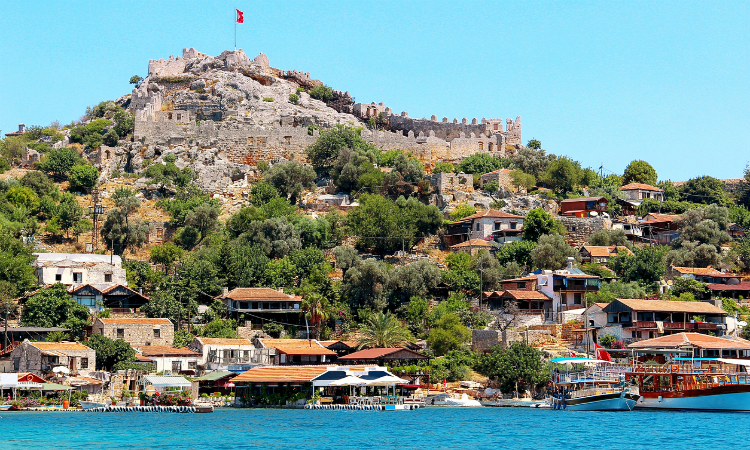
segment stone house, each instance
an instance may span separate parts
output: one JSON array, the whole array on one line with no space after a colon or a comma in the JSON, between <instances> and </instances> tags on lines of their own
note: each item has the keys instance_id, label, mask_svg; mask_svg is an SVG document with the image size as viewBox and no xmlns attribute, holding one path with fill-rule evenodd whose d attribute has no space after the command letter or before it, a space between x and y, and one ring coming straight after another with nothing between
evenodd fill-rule
<instances>
[{"instance_id":1,"label":"stone house","mask_svg":"<svg viewBox=\"0 0 750 450\"><path fill-rule=\"evenodd\" d=\"M500 187L512 192L515 189L512 183L511 173L512 171L508 169L500 169L495 171L484 174L480 176L480 185L483 189L486 184L492 181L496 181Z\"/></svg>"},{"instance_id":2,"label":"stone house","mask_svg":"<svg viewBox=\"0 0 750 450\"><path fill-rule=\"evenodd\" d=\"M126 272L122 267L122 261L119 255L110 255L51 253L35 253L36 260L33 264L35 272L41 286L59 283L69 286L87 284L105 284L110 285L119 284L127 287Z\"/></svg>"},{"instance_id":3,"label":"stone house","mask_svg":"<svg viewBox=\"0 0 750 450\"><path fill-rule=\"evenodd\" d=\"M651 213L643 218L639 225L642 231L642 236L641 241L649 243L656 243L660 245L670 245L672 241L679 236L679 222L683 218L678 215Z\"/></svg>"},{"instance_id":4,"label":"stone house","mask_svg":"<svg viewBox=\"0 0 750 450\"><path fill-rule=\"evenodd\" d=\"M286 365L301 364L305 365L314 364L322 364L329 363L337 357L337 353L321 345L317 340L299 339L257 339L257 346L261 349L275 349L278 359L274 362L279 365Z\"/></svg>"},{"instance_id":5,"label":"stone house","mask_svg":"<svg viewBox=\"0 0 750 450\"><path fill-rule=\"evenodd\" d=\"M107 337L111 339L122 339L132 346L140 347L153 345L160 346L172 346L174 341L174 327L170 319L164 318L98 318L94 323L92 327L92 334L99 334Z\"/></svg>"},{"instance_id":6,"label":"stone house","mask_svg":"<svg viewBox=\"0 0 750 450\"><path fill-rule=\"evenodd\" d=\"M664 191L661 189L650 185L639 183L630 183L621 187L620 191L626 195L626 199L639 203L645 199L653 199L659 201L664 201Z\"/></svg>"},{"instance_id":7,"label":"stone house","mask_svg":"<svg viewBox=\"0 0 750 450\"><path fill-rule=\"evenodd\" d=\"M242 313L252 313L252 327L260 329L267 319L294 324L302 324L300 310L302 298L295 295L285 294L282 289L262 288L236 288L230 291L225 289L223 294L217 298L226 305L230 317L238 317Z\"/></svg>"},{"instance_id":8,"label":"stone house","mask_svg":"<svg viewBox=\"0 0 750 450\"><path fill-rule=\"evenodd\" d=\"M560 213L562 216L575 217L594 217L606 214L609 200L605 197L582 197L584 198L565 199L560 202Z\"/></svg>"},{"instance_id":9,"label":"stone house","mask_svg":"<svg viewBox=\"0 0 750 450\"><path fill-rule=\"evenodd\" d=\"M447 245L454 245L472 239L486 239L491 237L494 241L507 242L513 240L520 240L522 235L523 229L524 217L497 210L489 209L470 216L448 225L444 240Z\"/></svg>"},{"instance_id":10,"label":"stone house","mask_svg":"<svg viewBox=\"0 0 750 450\"><path fill-rule=\"evenodd\" d=\"M472 174L466 174L462 172L458 174L452 173L434 173L425 176L425 179L434 187L436 193L440 195L448 195L457 192L462 192L469 193L474 192L473 183L473 178Z\"/></svg>"},{"instance_id":11,"label":"stone house","mask_svg":"<svg viewBox=\"0 0 750 450\"><path fill-rule=\"evenodd\" d=\"M609 259L622 253L631 255L633 254L626 246L599 246L585 245L580 249L580 253L582 262L589 262L605 264L609 261Z\"/></svg>"},{"instance_id":12,"label":"stone house","mask_svg":"<svg viewBox=\"0 0 750 450\"><path fill-rule=\"evenodd\" d=\"M64 367L70 370L72 374L85 373L95 370L95 351L78 342L31 342L26 340L12 351L10 358L13 362L14 372L31 372L39 375L45 372L51 372L56 367Z\"/></svg>"},{"instance_id":13,"label":"stone house","mask_svg":"<svg viewBox=\"0 0 750 450\"><path fill-rule=\"evenodd\" d=\"M144 361L144 358L149 360L156 365L156 372L170 372L174 373L191 372L194 374L198 364L202 358L201 354L188 348L176 348L171 346L149 345L135 348L137 353L141 356L140 361Z\"/></svg>"},{"instance_id":14,"label":"stone house","mask_svg":"<svg viewBox=\"0 0 750 450\"><path fill-rule=\"evenodd\" d=\"M453 245L450 248L452 252L465 252L473 255L477 254L481 250L485 250L490 252L494 251L496 247L489 242L485 240L481 239L472 239L461 243Z\"/></svg>"},{"instance_id":15,"label":"stone house","mask_svg":"<svg viewBox=\"0 0 750 450\"><path fill-rule=\"evenodd\" d=\"M275 349L257 348L249 339L236 339L216 338L196 337L190 345L189 348L201 355L200 359L198 364L212 370L226 369L233 365L233 369L242 370L248 370L243 367L254 365L268 365L272 364L276 353Z\"/></svg>"}]
</instances>

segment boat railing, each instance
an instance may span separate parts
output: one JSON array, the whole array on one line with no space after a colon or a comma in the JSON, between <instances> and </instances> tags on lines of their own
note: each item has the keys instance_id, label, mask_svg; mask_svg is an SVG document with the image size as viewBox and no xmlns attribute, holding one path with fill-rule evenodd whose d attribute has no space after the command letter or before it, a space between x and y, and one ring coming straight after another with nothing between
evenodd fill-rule
<instances>
[{"instance_id":1,"label":"boat railing","mask_svg":"<svg viewBox=\"0 0 750 450\"><path fill-rule=\"evenodd\" d=\"M592 387L594 388L589 388L571 391L569 394L571 398L577 398L616 393L620 393L622 390L621 388L603 387Z\"/></svg>"}]
</instances>

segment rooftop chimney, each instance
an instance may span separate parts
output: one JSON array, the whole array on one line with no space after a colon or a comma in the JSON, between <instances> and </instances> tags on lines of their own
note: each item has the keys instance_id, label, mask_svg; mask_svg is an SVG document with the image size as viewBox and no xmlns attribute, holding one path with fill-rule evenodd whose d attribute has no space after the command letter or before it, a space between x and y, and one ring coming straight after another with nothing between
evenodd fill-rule
<instances>
[{"instance_id":1,"label":"rooftop chimney","mask_svg":"<svg viewBox=\"0 0 750 450\"><path fill-rule=\"evenodd\" d=\"M278 290L280 293L283 293L284 291L283 287L279 287Z\"/></svg>"},{"instance_id":2,"label":"rooftop chimney","mask_svg":"<svg viewBox=\"0 0 750 450\"><path fill-rule=\"evenodd\" d=\"M223 287L223 296L226 296L229 292L228 287Z\"/></svg>"},{"instance_id":3,"label":"rooftop chimney","mask_svg":"<svg viewBox=\"0 0 750 450\"><path fill-rule=\"evenodd\" d=\"M574 265L575 259L574 257L567 257L567 263L568 261L567 270L571 270L574 269Z\"/></svg>"},{"instance_id":4,"label":"rooftop chimney","mask_svg":"<svg viewBox=\"0 0 750 450\"><path fill-rule=\"evenodd\" d=\"M18 132L21 133L25 133L26 129L25 128L25 124L21 123L17 126L19 127Z\"/></svg>"}]
</instances>

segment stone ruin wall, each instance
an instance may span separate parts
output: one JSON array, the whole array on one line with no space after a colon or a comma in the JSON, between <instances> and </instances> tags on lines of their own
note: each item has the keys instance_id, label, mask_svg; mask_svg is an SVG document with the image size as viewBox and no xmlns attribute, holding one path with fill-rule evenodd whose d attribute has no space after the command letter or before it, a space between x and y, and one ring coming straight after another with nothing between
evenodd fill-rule
<instances>
[{"instance_id":1,"label":"stone ruin wall","mask_svg":"<svg viewBox=\"0 0 750 450\"><path fill-rule=\"evenodd\" d=\"M146 145L190 146L195 145L205 148L217 148L221 156L234 163L254 166L260 161L272 162L283 159L306 162L305 149L316 141L319 132L309 135L306 128L309 123L298 123L295 117L280 117L279 127L260 127L244 123L242 111L227 111L219 114L220 105L179 105L180 110L161 111L165 93L148 89L147 82L132 92L131 107L135 114L134 139ZM454 119L451 123L446 116L439 122L434 114L430 120L409 118L407 112L396 115L382 103L363 104L359 103L350 107L350 113L364 120L382 113L386 116L390 127L395 132L363 130L362 134L364 139L384 151L398 149L413 153L428 169L439 161L457 161L477 153L486 152L494 156L511 157L522 144L520 115L516 120L506 119L506 130L501 119L463 120ZM167 77L184 75L188 59L208 56L191 48L183 50L183 57L154 60L149 60L149 77ZM251 62L267 74L297 81L302 85L308 86L320 83L310 78L309 73L294 71L286 72L271 68L265 55L261 54ZM239 49L226 55L226 65L231 66L241 61L252 61ZM214 120L205 120L207 107ZM226 117L234 117L234 121L222 120ZM196 118L202 118L200 124L196 124Z\"/></svg>"}]
</instances>

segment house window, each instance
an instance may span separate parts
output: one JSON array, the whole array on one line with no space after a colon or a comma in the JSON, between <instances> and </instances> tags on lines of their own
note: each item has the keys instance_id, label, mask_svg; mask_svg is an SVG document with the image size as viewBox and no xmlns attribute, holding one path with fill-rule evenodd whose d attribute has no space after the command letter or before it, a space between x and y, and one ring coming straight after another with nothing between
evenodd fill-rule
<instances>
[{"instance_id":1,"label":"house window","mask_svg":"<svg viewBox=\"0 0 750 450\"><path fill-rule=\"evenodd\" d=\"M181 114L177 114L176 116L176 120L179 121L181 121Z\"/></svg>"},{"instance_id":2,"label":"house window","mask_svg":"<svg viewBox=\"0 0 750 450\"><path fill-rule=\"evenodd\" d=\"M188 369L195 369L197 368L197 364L196 361L189 361L188 364Z\"/></svg>"},{"instance_id":3,"label":"house window","mask_svg":"<svg viewBox=\"0 0 750 450\"><path fill-rule=\"evenodd\" d=\"M55 275L55 281L61 281L62 279L62 274L59 274L59 273Z\"/></svg>"},{"instance_id":4,"label":"house window","mask_svg":"<svg viewBox=\"0 0 750 450\"><path fill-rule=\"evenodd\" d=\"M475 231L479 231L480 229L480 225L481 224L477 223L475 229Z\"/></svg>"},{"instance_id":5,"label":"house window","mask_svg":"<svg viewBox=\"0 0 750 450\"><path fill-rule=\"evenodd\" d=\"M74 272L73 275L73 282L76 283L81 283L82 281L82 273L80 272Z\"/></svg>"},{"instance_id":6,"label":"house window","mask_svg":"<svg viewBox=\"0 0 750 450\"><path fill-rule=\"evenodd\" d=\"M518 282L517 285L517 289L526 289L526 282Z\"/></svg>"},{"instance_id":7,"label":"house window","mask_svg":"<svg viewBox=\"0 0 750 450\"><path fill-rule=\"evenodd\" d=\"M181 361L172 361L172 371L175 372L179 372L181 369Z\"/></svg>"},{"instance_id":8,"label":"house window","mask_svg":"<svg viewBox=\"0 0 750 450\"><path fill-rule=\"evenodd\" d=\"M119 327L116 331L116 338L119 339L124 339L124 329L120 328Z\"/></svg>"},{"instance_id":9,"label":"house window","mask_svg":"<svg viewBox=\"0 0 750 450\"><path fill-rule=\"evenodd\" d=\"M112 275L111 273L107 273L104 275L104 279L105 283L113 282L112 281Z\"/></svg>"},{"instance_id":10,"label":"house window","mask_svg":"<svg viewBox=\"0 0 750 450\"><path fill-rule=\"evenodd\" d=\"M81 360L81 367L82 369L86 369L89 367L88 364L88 358L84 357L82 357Z\"/></svg>"},{"instance_id":11,"label":"house window","mask_svg":"<svg viewBox=\"0 0 750 450\"><path fill-rule=\"evenodd\" d=\"M618 313L608 313L608 323L619 323L619 318Z\"/></svg>"},{"instance_id":12,"label":"house window","mask_svg":"<svg viewBox=\"0 0 750 450\"><path fill-rule=\"evenodd\" d=\"M160 338L160 329L158 328L154 328L153 331L153 337L156 338Z\"/></svg>"},{"instance_id":13,"label":"house window","mask_svg":"<svg viewBox=\"0 0 750 450\"><path fill-rule=\"evenodd\" d=\"M517 229L517 222L513 221L511 222L510 223L510 229L514 229L513 230Z\"/></svg>"},{"instance_id":14,"label":"house window","mask_svg":"<svg viewBox=\"0 0 750 450\"><path fill-rule=\"evenodd\" d=\"M496 222L493 225L493 230L498 231L496 230L500 230L501 224L502 223Z\"/></svg>"}]
</instances>

